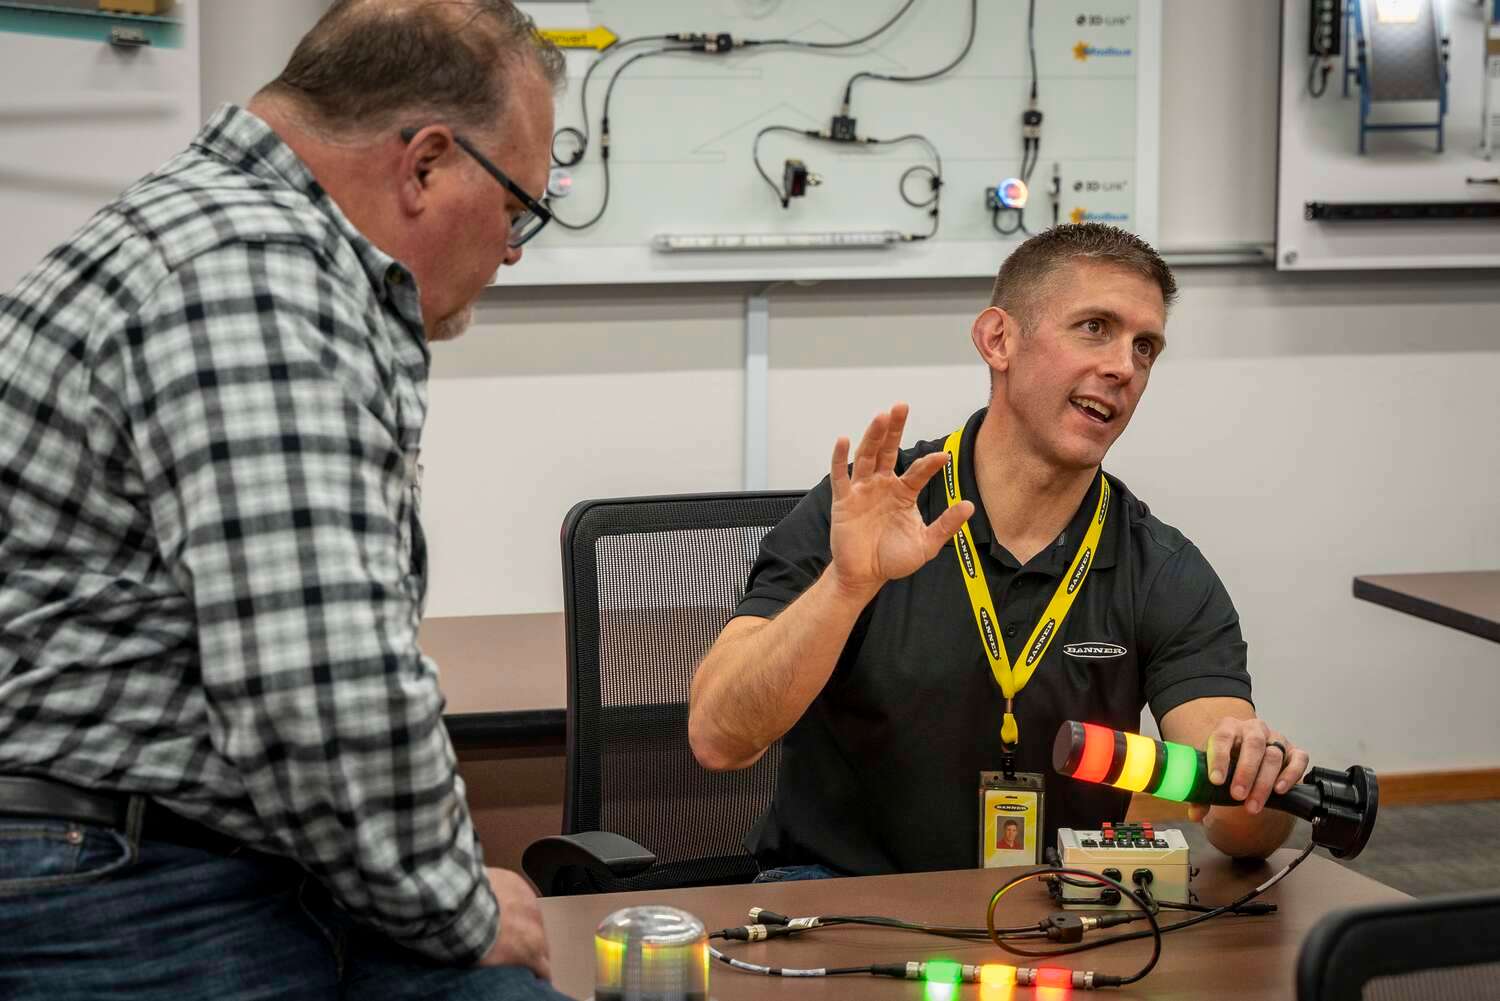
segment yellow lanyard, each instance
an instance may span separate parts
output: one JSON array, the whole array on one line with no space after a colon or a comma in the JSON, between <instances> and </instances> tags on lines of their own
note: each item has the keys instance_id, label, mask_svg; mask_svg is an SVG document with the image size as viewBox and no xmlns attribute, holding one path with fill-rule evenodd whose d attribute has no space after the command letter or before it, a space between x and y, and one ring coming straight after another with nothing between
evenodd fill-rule
<instances>
[{"instance_id":1,"label":"yellow lanyard","mask_svg":"<svg viewBox=\"0 0 1500 1001\"><path fill-rule=\"evenodd\" d=\"M1099 497L1096 511L1067 573L1063 578L1028 640L1024 662L1012 668L998 630L998 616L966 521L952 538L980 635L993 675L1007 700L1001 734L1003 745L1014 748L1020 732L1013 712L1013 700L1029 681L1068 614L1091 568L1107 515L1111 492L1107 479L1101 472ZM962 432L961 427L947 438L944 448L949 457L944 477L948 507L961 502L958 469Z\"/></svg>"}]
</instances>

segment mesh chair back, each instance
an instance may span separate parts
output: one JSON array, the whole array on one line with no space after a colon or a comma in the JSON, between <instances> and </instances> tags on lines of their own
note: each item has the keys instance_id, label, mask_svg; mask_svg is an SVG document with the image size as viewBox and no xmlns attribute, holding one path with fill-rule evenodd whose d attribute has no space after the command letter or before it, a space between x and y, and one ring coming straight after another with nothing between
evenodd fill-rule
<instances>
[{"instance_id":1,"label":"mesh chair back","mask_svg":"<svg viewBox=\"0 0 1500 1001\"><path fill-rule=\"evenodd\" d=\"M1481 893L1448 895L1338 911L1324 917L1311 931L1300 952L1297 975L1298 1001L1476 1001L1500 997L1500 933L1500 893L1492 890Z\"/></svg>"},{"instance_id":2,"label":"mesh chair back","mask_svg":"<svg viewBox=\"0 0 1500 1001\"><path fill-rule=\"evenodd\" d=\"M744 847L745 834L770 804L781 750L775 745L751 768L736 772L710 773L694 760L688 743L687 708L692 673L737 605L763 537L802 498L802 492L674 496L582 502L569 513L563 528L563 561L569 680L567 789L563 833L605 829L628 837L656 853L659 863L643 875L591 885L595 890L701 885L749 880L758 869Z\"/></svg>"}]
</instances>

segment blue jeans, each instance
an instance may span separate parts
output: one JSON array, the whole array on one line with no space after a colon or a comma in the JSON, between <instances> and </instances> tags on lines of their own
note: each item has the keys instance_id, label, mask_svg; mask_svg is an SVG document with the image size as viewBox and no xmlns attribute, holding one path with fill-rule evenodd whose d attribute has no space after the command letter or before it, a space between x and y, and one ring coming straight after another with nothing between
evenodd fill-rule
<instances>
[{"instance_id":1,"label":"blue jeans","mask_svg":"<svg viewBox=\"0 0 1500 1001\"><path fill-rule=\"evenodd\" d=\"M840 874L820 864L807 864L777 867L761 871L754 879L753 883L760 883L840 878Z\"/></svg>"},{"instance_id":2,"label":"blue jeans","mask_svg":"<svg viewBox=\"0 0 1500 1001\"><path fill-rule=\"evenodd\" d=\"M105 997L133 1001L268 1001L284 999L464 999L558 1001L563 997L527 969L440 966L353 922L303 869L293 862L240 849L227 855L148 838L134 847L122 832L66 821L0 816L0 997L12 1001L86 1001Z\"/></svg>"}]
</instances>

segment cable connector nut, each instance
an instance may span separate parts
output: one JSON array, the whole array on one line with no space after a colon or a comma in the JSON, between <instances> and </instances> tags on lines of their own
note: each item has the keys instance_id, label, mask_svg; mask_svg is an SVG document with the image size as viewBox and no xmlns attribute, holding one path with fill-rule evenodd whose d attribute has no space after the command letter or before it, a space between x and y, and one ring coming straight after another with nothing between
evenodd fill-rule
<instances>
[{"instance_id":1,"label":"cable connector nut","mask_svg":"<svg viewBox=\"0 0 1500 1001\"><path fill-rule=\"evenodd\" d=\"M1022 139L1039 139L1044 115L1040 110L1029 109L1023 112L1022 121Z\"/></svg>"}]
</instances>

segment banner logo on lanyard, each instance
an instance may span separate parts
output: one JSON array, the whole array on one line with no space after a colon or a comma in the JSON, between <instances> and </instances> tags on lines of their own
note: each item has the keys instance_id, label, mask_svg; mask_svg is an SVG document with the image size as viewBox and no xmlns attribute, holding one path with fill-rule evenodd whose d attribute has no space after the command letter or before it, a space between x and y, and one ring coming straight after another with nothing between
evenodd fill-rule
<instances>
[{"instance_id":1,"label":"banner logo on lanyard","mask_svg":"<svg viewBox=\"0 0 1500 1001\"><path fill-rule=\"evenodd\" d=\"M960 534L955 536L958 552L964 572L968 578L975 578L978 572L978 568L971 549L965 536Z\"/></svg>"},{"instance_id":2,"label":"banner logo on lanyard","mask_svg":"<svg viewBox=\"0 0 1500 1001\"><path fill-rule=\"evenodd\" d=\"M1087 574L1092 561L1092 550L1087 550L1082 555L1067 588L1067 593L1071 595L1078 590Z\"/></svg>"},{"instance_id":3,"label":"banner logo on lanyard","mask_svg":"<svg viewBox=\"0 0 1500 1001\"><path fill-rule=\"evenodd\" d=\"M1004 657L1004 652L998 641L998 637L995 631L994 626L987 609L980 608L979 615L984 643L992 657Z\"/></svg>"},{"instance_id":4,"label":"banner logo on lanyard","mask_svg":"<svg viewBox=\"0 0 1500 1001\"><path fill-rule=\"evenodd\" d=\"M1111 494L1110 482L1100 471L1097 509L1065 577L1059 584L1028 641L1025 662L1013 668L996 631L997 613L966 522L953 537L954 548L960 564L980 635L992 673L1006 700L1006 708L1002 728L1002 743L1008 748L1016 746L1019 732L1012 708L1014 698L1028 683L1067 616L1090 571L1106 520ZM963 429L959 428L949 436L943 448L950 458L945 468L944 483L949 507L961 502L958 473Z\"/></svg>"},{"instance_id":5,"label":"banner logo on lanyard","mask_svg":"<svg viewBox=\"0 0 1500 1001\"><path fill-rule=\"evenodd\" d=\"M1033 665L1045 651L1056 628L1056 621L1049 618L1043 626L1032 645L1026 660L1027 667Z\"/></svg>"}]
</instances>

